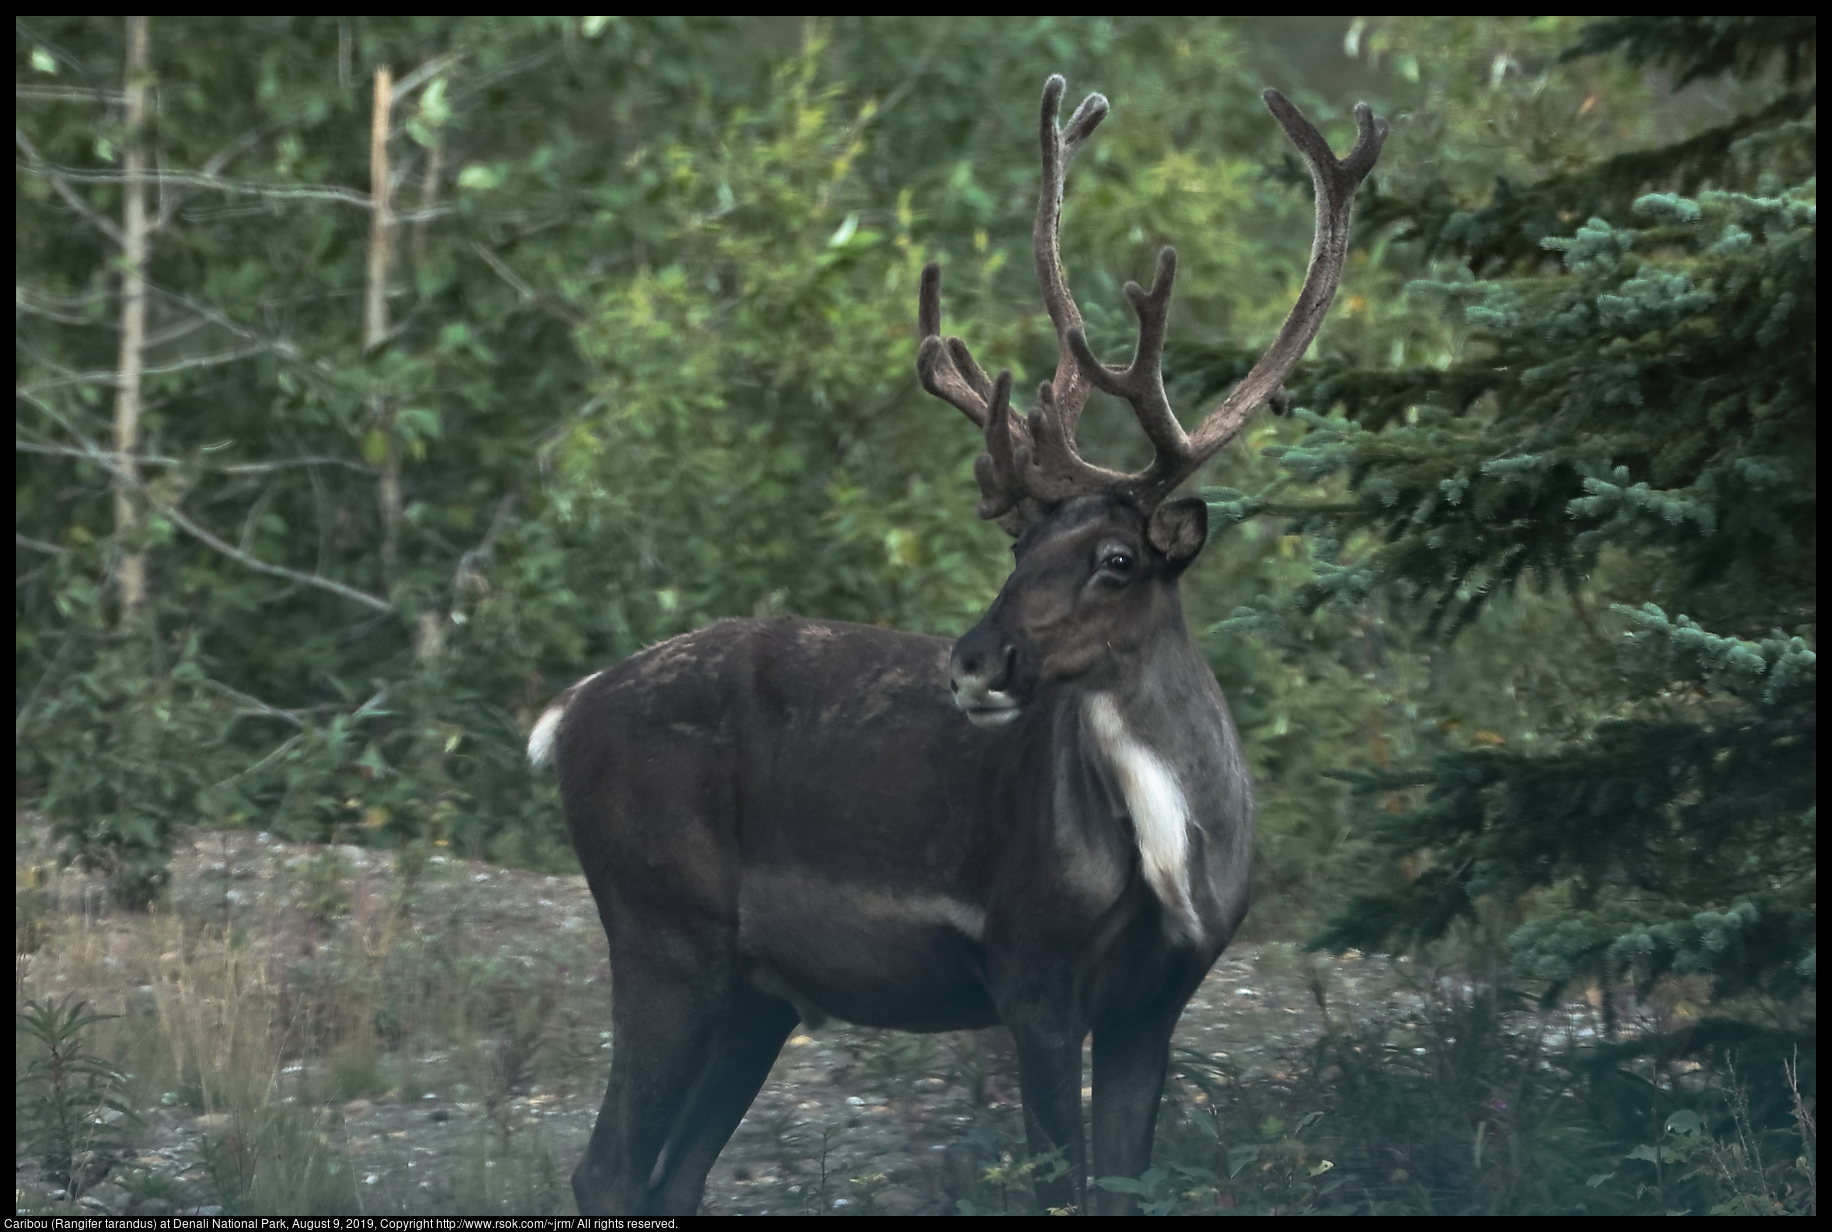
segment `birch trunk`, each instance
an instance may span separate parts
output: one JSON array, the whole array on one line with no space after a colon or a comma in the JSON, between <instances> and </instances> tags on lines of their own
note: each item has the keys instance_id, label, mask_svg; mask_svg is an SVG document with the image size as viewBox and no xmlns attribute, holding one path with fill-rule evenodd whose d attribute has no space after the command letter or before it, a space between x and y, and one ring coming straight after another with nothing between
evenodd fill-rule
<instances>
[{"instance_id":1,"label":"birch trunk","mask_svg":"<svg viewBox=\"0 0 1832 1232\"><path fill-rule=\"evenodd\" d=\"M364 349L369 352L385 341L388 331L387 280L392 260L394 222L391 201L387 143L392 103L392 75L389 67L379 67L375 74L371 140L371 182L372 222L368 256L364 322ZM399 536L401 513L400 462L392 431L392 407L379 394L372 409L384 441L378 495L382 534L381 559L384 590L391 589L398 576Z\"/></svg>"},{"instance_id":2,"label":"birch trunk","mask_svg":"<svg viewBox=\"0 0 1832 1232\"><path fill-rule=\"evenodd\" d=\"M127 52L124 79L127 136L124 154L121 298L121 335L117 372L114 430L115 453L114 506L116 541L122 545L117 567L123 625L135 621L146 599L146 560L143 551L128 548L140 526L139 478L137 464L146 327L146 277L148 230L145 202L145 134L148 90L149 34L147 16L126 17Z\"/></svg>"}]
</instances>

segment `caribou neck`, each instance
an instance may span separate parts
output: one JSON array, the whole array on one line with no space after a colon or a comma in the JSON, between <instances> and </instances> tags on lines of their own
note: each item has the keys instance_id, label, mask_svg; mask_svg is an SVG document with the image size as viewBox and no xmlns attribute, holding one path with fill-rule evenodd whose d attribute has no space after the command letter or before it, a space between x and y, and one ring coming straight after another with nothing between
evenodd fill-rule
<instances>
[{"instance_id":1,"label":"caribou neck","mask_svg":"<svg viewBox=\"0 0 1832 1232\"><path fill-rule=\"evenodd\" d=\"M1109 688L1064 689L1056 702L1058 751L1057 834L1086 862L1113 868L1115 838L1137 856L1137 867L1163 912L1167 936L1202 948L1223 942L1238 918L1234 903L1245 891L1218 854L1243 854L1251 843L1251 819L1239 749L1223 696L1177 611L1174 626L1145 646L1136 669Z\"/></svg>"}]
</instances>

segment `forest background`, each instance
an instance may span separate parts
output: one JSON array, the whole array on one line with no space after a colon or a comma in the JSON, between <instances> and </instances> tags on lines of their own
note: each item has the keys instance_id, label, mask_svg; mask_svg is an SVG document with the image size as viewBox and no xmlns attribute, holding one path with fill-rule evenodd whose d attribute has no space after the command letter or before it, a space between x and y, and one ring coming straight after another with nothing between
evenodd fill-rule
<instances>
[{"instance_id":1,"label":"forest background","mask_svg":"<svg viewBox=\"0 0 1832 1232\"><path fill-rule=\"evenodd\" d=\"M252 827L300 840L443 849L541 869L572 867L553 785L521 753L532 719L560 687L639 648L724 616L796 612L953 636L979 617L1006 570L1003 534L972 516L977 434L914 381L916 277L926 259L944 262L948 329L1025 385L1055 362L1028 255L1038 90L1051 71L1115 104L1067 189L1063 254L1097 354L1123 356L1135 331L1120 288L1171 242L1182 256L1166 371L1187 423L1241 375L1293 302L1311 244L1307 179L1258 97L1277 85L1346 150L1359 100L1394 124L1359 206L1355 253L1328 325L1291 387L1296 415L1262 418L1203 474L1215 541L1183 586L1192 625L1236 712L1261 802L1252 933L1376 950L1462 944L1523 995L1680 981L1692 1010L1679 1028L1597 1062L1627 1076L1635 1057L1718 1066L1742 1057L1762 1125L1787 1122L1786 1056L1811 1095L1816 904L1814 797L1815 26L1811 19L925 20L50 18L16 24L17 795L131 906L157 901L177 827ZM1145 445L1126 409L1096 396L1081 435L1093 461L1140 466ZM1650 1071L1628 1103L1661 1124L1683 1098Z\"/></svg>"}]
</instances>

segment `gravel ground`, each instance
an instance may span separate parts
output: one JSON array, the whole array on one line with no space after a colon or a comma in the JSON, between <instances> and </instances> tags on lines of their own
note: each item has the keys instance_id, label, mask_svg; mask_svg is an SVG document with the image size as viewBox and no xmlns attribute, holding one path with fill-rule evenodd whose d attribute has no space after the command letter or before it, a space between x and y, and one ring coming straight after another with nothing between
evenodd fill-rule
<instances>
[{"instance_id":1,"label":"gravel ground","mask_svg":"<svg viewBox=\"0 0 1832 1232\"><path fill-rule=\"evenodd\" d=\"M586 1144L608 1069L608 962L604 938L582 876L556 877L434 857L411 904L411 936L484 970L532 971L549 994L544 1052L492 1095L489 1063L515 1037L488 1029L426 1049L404 1044L382 1058L396 1085L360 1099L296 1104L315 1123L334 1170L348 1168L358 1203L367 1214L572 1208L567 1177ZM791 1038L768 1083L712 1172L705 1201L708 1213L789 1213L821 1206L839 1213L950 1213L964 1172L1022 1131L1008 1037L998 1031L915 1037L836 1024ZM248 832L197 832L179 845L165 918L185 921L187 937L230 936L278 970L368 942L402 888L393 853L341 847L342 874L329 889L341 911L329 924L312 918L313 897L326 895L324 848L288 844ZM1323 1028L1309 973L1315 969L1334 1004L1405 1015L1422 1004L1417 981L1403 962L1356 954L1311 968L1290 945L1239 946L1223 956L1186 1009L1174 1046L1224 1061L1242 1076L1275 1075ZM129 1009L163 977L146 936L160 919L110 910L98 878L54 870L46 828L22 817L16 847L22 905L18 918L17 1001L76 993L104 1012ZM94 1211L212 1210L204 1151L235 1130L231 1113L201 1111L173 1093L146 1093L138 1149L82 1199ZM21 1150L17 1163L17 1207L42 1211L55 1197ZM280 1090L322 1075L323 1057L282 1055ZM1587 1007L1578 1005L1559 1030L1591 1031Z\"/></svg>"}]
</instances>

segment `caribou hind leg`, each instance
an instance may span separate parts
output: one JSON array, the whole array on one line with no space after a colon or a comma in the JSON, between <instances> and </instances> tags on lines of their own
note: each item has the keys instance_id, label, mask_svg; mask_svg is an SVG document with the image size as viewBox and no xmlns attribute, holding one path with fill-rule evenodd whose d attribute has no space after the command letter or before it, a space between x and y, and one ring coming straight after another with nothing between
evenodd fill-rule
<instances>
[{"instance_id":1,"label":"caribou hind leg","mask_svg":"<svg viewBox=\"0 0 1832 1232\"><path fill-rule=\"evenodd\" d=\"M581 1214L634 1215L657 1213L659 1170L666 1170L663 1147L673 1136L690 1093L710 1064L721 1018L734 988L727 948L675 932L640 928L635 920L619 919L613 930L613 1056L609 1083L585 1156L572 1175L575 1199Z\"/></svg>"},{"instance_id":2,"label":"caribou hind leg","mask_svg":"<svg viewBox=\"0 0 1832 1232\"><path fill-rule=\"evenodd\" d=\"M800 1020L796 1010L779 999L740 987L732 1004L718 1022L709 1060L697 1078L656 1167L656 1213L682 1215L695 1214L701 1203L707 1174L761 1088L783 1044Z\"/></svg>"}]
</instances>

